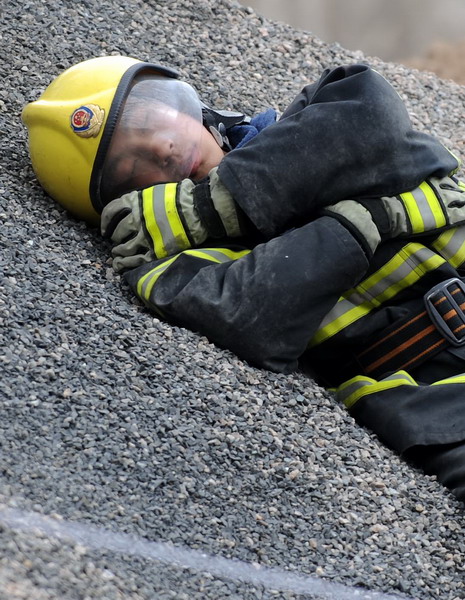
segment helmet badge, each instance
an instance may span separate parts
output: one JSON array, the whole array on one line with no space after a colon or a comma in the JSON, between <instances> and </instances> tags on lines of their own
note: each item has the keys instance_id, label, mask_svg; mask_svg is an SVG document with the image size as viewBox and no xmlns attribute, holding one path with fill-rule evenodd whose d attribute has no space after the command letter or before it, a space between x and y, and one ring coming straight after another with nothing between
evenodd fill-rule
<instances>
[{"instance_id":1,"label":"helmet badge","mask_svg":"<svg viewBox=\"0 0 465 600\"><path fill-rule=\"evenodd\" d=\"M86 104L88 105L83 105L74 110L71 116L70 123L72 129L77 135L84 138L95 137L98 135L104 120L105 112L101 107L95 104Z\"/></svg>"}]
</instances>

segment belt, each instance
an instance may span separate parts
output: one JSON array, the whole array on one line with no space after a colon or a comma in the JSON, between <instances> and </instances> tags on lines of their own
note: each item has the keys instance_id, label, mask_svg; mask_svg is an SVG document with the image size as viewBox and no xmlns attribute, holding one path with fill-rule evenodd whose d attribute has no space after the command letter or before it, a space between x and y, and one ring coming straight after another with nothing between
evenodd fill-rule
<instances>
[{"instance_id":1,"label":"belt","mask_svg":"<svg viewBox=\"0 0 465 600\"><path fill-rule=\"evenodd\" d=\"M456 347L465 345L465 284L460 278L452 278L440 283L429 290L424 297L423 307L388 329L384 330L378 337L371 341L370 345L352 359L344 368L354 373L350 376L363 374L378 379L394 371L413 369L448 347L452 346Z\"/></svg>"}]
</instances>

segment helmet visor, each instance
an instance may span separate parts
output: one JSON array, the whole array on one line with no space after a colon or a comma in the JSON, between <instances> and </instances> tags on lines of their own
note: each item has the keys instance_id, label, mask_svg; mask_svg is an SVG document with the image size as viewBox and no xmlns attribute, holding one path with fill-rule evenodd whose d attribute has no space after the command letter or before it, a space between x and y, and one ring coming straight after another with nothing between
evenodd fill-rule
<instances>
[{"instance_id":1,"label":"helmet visor","mask_svg":"<svg viewBox=\"0 0 465 600\"><path fill-rule=\"evenodd\" d=\"M101 194L104 204L128 192L164 182L177 182L189 176L195 169L200 157L200 142L203 128L201 103L194 89L188 84L179 80L153 74L142 73L136 77L121 111L103 166L101 186Z\"/></svg>"}]
</instances>

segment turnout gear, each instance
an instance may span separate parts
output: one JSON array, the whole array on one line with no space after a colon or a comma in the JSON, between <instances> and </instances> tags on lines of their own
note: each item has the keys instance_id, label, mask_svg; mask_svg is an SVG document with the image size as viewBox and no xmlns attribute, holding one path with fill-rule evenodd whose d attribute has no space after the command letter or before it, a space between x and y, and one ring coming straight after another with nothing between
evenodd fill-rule
<instances>
[{"instance_id":1,"label":"turnout gear","mask_svg":"<svg viewBox=\"0 0 465 600\"><path fill-rule=\"evenodd\" d=\"M363 248L368 258L371 258L381 241L381 236L375 219L368 209L358 202L353 200L343 200L332 206L328 206L322 213L332 216L342 222L352 232Z\"/></svg>"},{"instance_id":2,"label":"turnout gear","mask_svg":"<svg viewBox=\"0 0 465 600\"><path fill-rule=\"evenodd\" d=\"M198 247L209 238L235 238L245 235L246 229L241 211L219 179L217 169L213 168L209 180L196 185L190 179L178 184L164 184L127 194L109 204L103 211L101 227L102 234L117 244L113 249L113 268L119 272L158 258L173 255L186 249ZM354 235L370 259L381 241L401 236L423 235L449 228L455 223L465 222L465 186L451 177L428 179L414 190L400 194L396 197L366 200L344 200L326 208L321 213L339 219Z\"/></svg>"},{"instance_id":3,"label":"turnout gear","mask_svg":"<svg viewBox=\"0 0 465 600\"><path fill-rule=\"evenodd\" d=\"M361 371L372 377L382 377L384 373L417 367L449 346L460 347L465 345L465 286L460 278L451 278L435 286L424 295L424 303L405 317L370 340L370 344L349 363L342 365L344 373L339 375L347 378Z\"/></svg>"},{"instance_id":4,"label":"turnout gear","mask_svg":"<svg viewBox=\"0 0 465 600\"><path fill-rule=\"evenodd\" d=\"M435 283L459 275L452 263L465 265L465 227L456 228L425 241L426 245L417 242L394 240L380 246L368 267L367 257L354 235L338 219L324 216L251 249L239 246L190 249L171 257L145 264L126 273L124 278L144 304L163 318L206 335L221 347L226 347L257 366L286 373L297 368L297 360L324 384L335 387L351 376L346 369L347 360L356 365L356 378L341 385L337 395L358 422L376 432L387 445L409 460L421 449L435 447L435 456L441 456L449 444L462 444L465 439L465 414L463 410L463 376L453 376L464 371L465 352L463 347L450 347L438 329L428 329L424 348L433 350L425 360L407 364L408 372L397 371L389 375L393 362L381 361L374 375L363 375L366 364L355 354L374 345L372 362L378 361L376 340L389 336L391 327L405 333L404 340L422 344L421 329L402 330L406 321L413 321L410 327L416 327L415 315L425 311L423 296L430 296ZM449 463L431 459L425 463L413 462L449 485ZM465 500L465 487L454 479L452 489L459 499ZM459 236L462 242L460 251L451 243L454 236Z\"/></svg>"},{"instance_id":5,"label":"turnout gear","mask_svg":"<svg viewBox=\"0 0 465 600\"><path fill-rule=\"evenodd\" d=\"M113 249L113 268L118 272L138 266L144 262L176 254L189 248L199 246L209 238L240 237L244 232L240 212L226 189L219 180L216 166L210 173L208 179L196 184L189 179L176 183L161 184L127 194L109 203L103 210L101 225L102 234L117 244Z\"/></svg>"},{"instance_id":6,"label":"turnout gear","mask_svg":"<svg viewBox=\"0 0 465 600\"><path fill-rule=\"evenodd\" d=\"M451 177L427 179L412 191L402 193L395 197L384 197L380 199L360 200L343 200L326 208L321 212L343 220L355 233L363 247L373 254L381 240L386 240L396 237L406 237L436 233L454 226L465 223L465 184Z\"/></svg>"},{"instance_id":7,"label":"turnout gear","mask_svg":"<svg viewBox=\"0 0 465 600\"><path fill-rule=\"evenodd\" d=\"M191 109L195 102L192 95L185 94L187 84L177 81L178 75L174 69L122 56L107 56L82 62L66 70L51 83L38 100L27 105L23 110L22 118L28 129L29 137L29 148L33 167L39 181L49 195L78 217L91 222L97 222L101 211L108 198L102 196L101 184L106 154L123 106L136 76L143 75L145 79L155 76L158 83L166 82L170 92L170 98L178 99L177 93L171 94L173 85L177 85L180 94L189 97L189 114L194 113ZM201 119L201 106L199 100L193 117ZM183 100L174 107L178 112L187 105Z\"/></svg>"},{"instance_id":8,"label":"turnout gear","mask_svg":"<svg viewBox=\"0 0 465 600\"><path fill-rule=\"evenodd\" d=\"M341 200L391 197L415 188L428 178L450 176L459 166L458 160L443 146L431 136L414 130L407 111L398 94L382 76L365 65L351 65L325 70L317 83L307 86L283 114L278 122L266 128L239 151L229 153L219 166L219 177L256 228L268 239L315 217L323 207L335 204Z\"/></svg>"},{"instance_id":9,"label":"turnout gear","mask_svg":"<svg viewBox=\"0 0 465 600\"><path fill-rule=\"evenodd\" d=\"M454 331L456 315L465 308L458 292L465 268L465 226L455 217L461 209L461 185L452 179L450 190L440 188L458 167L458 161L439 142L412 129L400 99L382 77L363 65L327 70L317 84L307 87L276 124L271 125L243 147L227 155L219 166L218 177L267 241L257 244L254 236L240 240L241 246L203 246L143 264L124 273L126 281L147 307L171 322L198 331L257 366L281 372L293 371L299 364L328 386L339 387L338 395L358 422L374 430L391 448L438 478L464 501L465 419L463 400L465 346L452 346L426 310L425 297L436 307L444 307L437 286L452 279L446 286L453 300L441 317ZM438 342L438 352L401 368L394 362L403 358L401 347L395 357L380 343L395 330L406 336L399 347L412 339L418 356L422 338L428 351ZM370 365L359 358L368 348L378 368L368 375ZM334 211L334 205L355 197L350 206L356 212ZM423 320L422 312L432 321L425 326ZM433 185L426 195L423 182ZM343 367L356 364L354 373Z\"/></svg>"},{"instance_id":10,"label":"turnout gear","mask_svg":"<svg viewBox=\"0 0 465 600\"><path fill-rule=\"evenodd\" d=\"M465 415L463 409L463 387L465 380L464 375L457 375L427 384L405 371L398 371L378 380L362 376L358 376L340 386L335 395L350 411L357 421L376 431L384 442L404 457L423 469L429 474L435 474L442 483L451 489L460 499L465 501L465 445L463 437L465 426Z\"/></svg>"},{"instance_id":11,"label":"turnout gear","mask_svg":"<svg viewBox=\"0 0 465 600\"><path fill-rule=\"evenodd\" d=\"M399 236L405 237L418 234L427 234L447 229L465 223L465 184L452 177L431 177L409 192L404 192L393 198L381 197L382 203L372 203L367 200L364 204L378 222L383 219L379 209L384 209L388 222L388 227L383 232L386 239ZM382 230L383 226L378 227Z\"/></svg>"},{"instance_id":12,"label":"turnout gear","mask_svg":"<svg viewBox=\"0 0 465 600\"><path fill-rule=\"evenodd\" d=\"M315 359L323 374L330 370L329 384L335 385L334 356L341 365L348 353L359 349L375 331L380 331L406 311L389 306L405 294L423 297L433 284L431 273L447 264L446 254L452 256L451 270L442 269L436 282L458 275L452 267L461 264L460 227L432 237L432 243L427 245L397 238L379 246L369 264L359 238L345 224L327 216L319 216L323 207L348 198L373 198L373 190L386 197L413 189L426 179L438 176L445 177L459 166L457 160L436 140L413 130L400 97L380 75L362 64L325 71L319 82L305 88L278 122L267 127L243 147L227 154L218 167L217 174L245 215L265 232L272 232L270 242L254 247L257 238L245 239L252 252L238 261L223 261L214 269L200 269L212 263L207 255L187 250L167 260L154 261L126 275L144 302L170 319L204 333L221 346L227 346L254 364L277 371L292 371L309 344L317 349ZM334 141L324 130L331 127L332 107L338 117ZM338 343L348 330L355 331L356 340ZM329 152L323 151L319 141L319 134L327 140ZM297 226L287 231L286 225L300 214ZM350 277L340 276L339 263L343 272L350 266ZM243 297L247 298L241 311L235 303ZM222 281L226 270L237 274ZM322 352L323 343L332 349L329 353ZM345 140L350 152L338 145ZM246 189L241 183L242 178L250 183ZM146 285L140 287L137 282L143 277ZM270 299L270 306L262 301L265 297ZM282 212L284 224L277 222ZM308 175L308 164L315 177ZM282 180L287 183L280 194Z\"/></svg>"}]
</instances>

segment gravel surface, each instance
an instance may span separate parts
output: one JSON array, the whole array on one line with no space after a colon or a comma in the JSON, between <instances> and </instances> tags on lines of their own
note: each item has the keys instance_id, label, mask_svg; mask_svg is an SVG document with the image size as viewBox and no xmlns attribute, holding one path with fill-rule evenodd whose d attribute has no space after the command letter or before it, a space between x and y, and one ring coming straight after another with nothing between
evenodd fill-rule
<instances>
[{"instance_id":1,"label":"gravel surface","mask_svg":"<svg viewBox=\"0 0 465 600\"><path fill-rule=\"evenodd\" d=\"M0 504L30 514L42 514L194 550L390 594L422 599L458 600L465 598L464 575L463 507L435 481L404 464L350 418L327 393L302 374L283 376L256 370L196 334L164 324L143 310L109 268L109 250L96 231L72 219L41 192L28 163L25 132L18 118L23 104L36 98L55 75L77 61L98 55L120 53L173 65L214 105L255 111L272 105L284 108L306 81L314 79L324 67L355 61L368 61L391 81L406 102L417 127L435 134L456 154L465 155L465 87L324 43L310 34L266 20L228 0L144 0L22 1L3 2L0 41L2 88L0 92L1 155L0 186L0 357L2 372L0 384ZM5 520L0 530L0 599L146 599L302 598L302 593L271 590L173 567L156 567L146 559L88 547L36 531L18 530Z\"/></svg>"}]
</instances>

